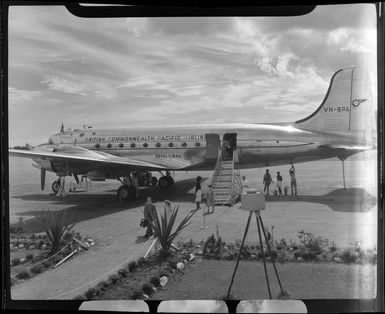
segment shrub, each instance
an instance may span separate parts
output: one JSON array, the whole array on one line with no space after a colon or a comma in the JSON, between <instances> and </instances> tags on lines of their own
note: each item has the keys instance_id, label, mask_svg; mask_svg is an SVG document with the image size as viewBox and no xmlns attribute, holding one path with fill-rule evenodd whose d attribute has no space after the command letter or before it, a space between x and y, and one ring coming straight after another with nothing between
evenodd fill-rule
<instances>
[{"instance_id":1,"label":"shrub","mask_svg":"<svg viewBox=\"0 0 385 314\"><path fill-rule=\"evenodd\" d=\"M108 288L109 284L109 283L105 281L103 281L99 282L96 286L96 292L97 294L101 294L103 292Z\"/></svg>"},{"instance_id":2,"label":"shrub","mask_svg":"<svg viewBox=\"0 0 385 314\"><path fill-rule=\"evenodd\" d=\"M16 266L20 264L20 258L13 258L11 264L12 262L12 266Z\"/></svg>"},{"instance_id":3,"label":"shrub","mask_svg":"<svg viewBox=\"0 0 385 314\"><path fill-rule=\"evenodd\" d=\"M145 294L150 295L153 293L154 293L154 285L151 283L146 283L142 286L142 290Z\"/></svg>"},{"instance_id":4,"label":"shrub","mask_svg":"<svg viewBox=\"0 0 385 314\"><path fill-rule=\"evenodd\" d=\"M160 285L160 277L158 276L153 276L152 278L151 276L150 283L152 283L155 287L159 287Z\"/></svg>"},{"instance_id":5,"label":"shrub","mask_svg":"<svg viewBox=\"0 0 385 314\"><path fill-rule=\"evenodd\" d=\"M28 254L27 256L26 254L26 258L25 256L26 260L30 260L29 261L33 259L34 255L35 254Z\"/></svg>"},{"instance_id":6,"label":"shrub","mask_svg":"<svg viewBox=\"0 0 385 314\"><path fill-rule=\"evenodd\" d=\"M112 284L114 284L119 280L119 276L117 274L113 274L108 277L108 281Z\"/></svg>"},{"instance_id":7,"label":"shrub","mask_svg":"<svg viewBox=\"0 0 385 314\"><path fill-rule=\"evenodd\" d=\"M45 232L47 236L47 239L51 247L51 254L53 254L60 250L60 243L62 242L64 234L68 232L73 228L75 224L74 219L74 215L68 211L60 212L47 210L49 211L43 211L38 217L37 215L38 222Z\"/></svg>"},{"instance_id":8,"label":"shrub","mask_svg":"<svg viewBox=\"0 0 385 314\"><path fill-rule=\"evenodd\" d=\"M128 268L129 272L132 272L136 270L137 269L137 265L136 261L132 261L128 264Z\"/></svg>"},{"instance_id":9,"label":"shrub","mask_svg":"<svg viewBox=\"0 0 385 314\"><path fill-rule=\"evenodd\" d=\"M142 291L138 290L135 290L131 296L131 299L135 300L142 299L143 294Z\"/></svg>"},{"instance_id":10,"label":"shrub","mask_svg":"<svg viewBox=\"0 0 385 314\"><path fill-rule=\"evenodd\" d=\"M125 268L121 268L123 269L119 269L118 274L122 277L126 277L128 273L128 270Z\"/></svg>"},{"instance_id":11,"label":"shrub","mask_svg":"<svg viewBox=\"0 0 385 314\"><path fill-rule=\"evenodd\" d=\"M73 298L75 299L72 300L77 300L86 301L87 299L88 298L84 295L79 295Z\"/></svg>"},{"instance_id":12,"label":"shrub","mask_svg":"<svg viewBox=\"0 0 385 314\"><path fill-rule=\"evenodd\" d=\"M27 279L31 276L30 275L27 271L23 271L18 274L16 276L17 279Z\"/></svg>"},{"instance_id":13,"label":"shrub","mask_svg":"<svg viewBox=\"0 0 385 314\"><path fill-rule=\"evenodd\" d=\"M31 268L31 272L35 274L41 273L43 270L43 266L39 264L36 265Z\"/></svg>"},{"instance_id":14,"label":"shrub","mask_svg":"<svg viewBox=\"0 0 385 314\"><path fill-rule=\"evenodd\" d=\"M93 288L88 289L84 294L84 296L85 296L87 300L91 300L96 291L96 289L92 287Z\"/></svg>"},{"instance_id":15,"label":"shrub","mask_svg":"<svg viewBox=\"0 0 385 314\"><path fill-rule=\"evenodd\" d=\"M144 257L140 257L137 262L137 264L139 267L143 266L146 262L145 258Z\"/></svg>"},{"instance_id":16,"label":"shrub","mask_svg":"<svg viewBox=\"0 0 385 314\"><path fill-rule=\"evenodd\" d=\"M172 243L176 237L180 234L182 230L190 224L189 221L196 211L192 211L185 216L180 223L176 228L174 232L172 232L178 212L179 207L175 205L169 218L166 214L158 216L158 212L155 211L153 219L150 223L156 237L157 237L161 247L159 254L160 258L165 258L170 255L169 251Z\"/></svg>"}]
</instances>

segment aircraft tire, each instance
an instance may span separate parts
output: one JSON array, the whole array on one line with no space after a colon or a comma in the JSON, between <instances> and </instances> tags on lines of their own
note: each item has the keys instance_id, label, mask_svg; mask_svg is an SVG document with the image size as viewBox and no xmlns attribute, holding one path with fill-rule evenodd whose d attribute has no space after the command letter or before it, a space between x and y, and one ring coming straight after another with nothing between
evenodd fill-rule
<instances>
[{"instance_id":1,"label":"aircraft tire","mask_svg":"<svg viewBox=\"0 0 385 314\"><path fill-rule=\"evenodd\" d=\"M168 182L168 187L170 187L174 185L174 179L170 176L165 177L167 178Z\"/></svg>"},{"instance_id":2,"label":"aircraft tire","mask_svg":"<svg viewBox=\"0 0 385 314\"><path fill-rule=\"evenodd\" d=\"M120 186L117 192L117 196L119 200L124 201L131 200L135 199L136 195L136 191L135 187L126 185L121 185L123 186Z\"/></svg>"},{"instance_id":3,"label":"aircraft tire","mask_svg":"<svg viewBox=\"0 0 385 314\"><path fill-rule=\"evenodd\" d=\"M150 180L151 181L151 185L155 186L156 184L157 186L158 181L157 177L152 176Z\"/></svg>"},{"instance_id":4,"label":"aircraft tire","mask_svg":"<svg viewBox=\"0 0 385 314\"><path fill-rule=\"evenodd\" d=\"M163 176L159 178L158 182L159 186L161 189L169 187L169 181L167 177L165 176Z\"/></svg>"},{"instance_id":5,"label":"aircraft tire","mask_svg":"<svg viewBox=\"0 0 385 314\"><path fill-rule=\"evenodd\" d=\"M55 194L59 191L60 185L60 180L55 180L52 184L52 190Z\"/></svg>"}]
</instances>

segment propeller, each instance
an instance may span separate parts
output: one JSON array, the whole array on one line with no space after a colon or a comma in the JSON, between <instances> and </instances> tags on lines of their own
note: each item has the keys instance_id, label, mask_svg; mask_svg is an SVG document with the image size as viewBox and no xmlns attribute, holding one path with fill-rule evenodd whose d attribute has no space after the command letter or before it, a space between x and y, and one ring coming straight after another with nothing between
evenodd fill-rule
<instances>
[{"instance_id":1,"label":"propeller","mask_svg":"<svg viewBox=\"0 0 385 314\"><path fill-rule=\"evenodd\" d=\"M41 190L44 190L45 185L46 171L44 168L41 168Z\"/></svg>"}]
</instances>

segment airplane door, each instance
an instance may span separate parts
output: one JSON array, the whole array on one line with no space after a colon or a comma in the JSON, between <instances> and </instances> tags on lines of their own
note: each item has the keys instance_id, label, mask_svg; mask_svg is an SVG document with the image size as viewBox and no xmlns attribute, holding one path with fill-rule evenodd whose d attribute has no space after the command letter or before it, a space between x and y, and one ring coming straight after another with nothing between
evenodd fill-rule
<instances>
[{"instance_id":1,"label":"airplane door","mask_svg":"<svg viewBox=\"0 0 385 314\"><path fill-rule=\"evenodd\" d=\"M220 146L220 138L218 134L205 134L206 142L206 158L209 159L217 159L218 155L218 149Z\"/></svg>"}]
</instances>

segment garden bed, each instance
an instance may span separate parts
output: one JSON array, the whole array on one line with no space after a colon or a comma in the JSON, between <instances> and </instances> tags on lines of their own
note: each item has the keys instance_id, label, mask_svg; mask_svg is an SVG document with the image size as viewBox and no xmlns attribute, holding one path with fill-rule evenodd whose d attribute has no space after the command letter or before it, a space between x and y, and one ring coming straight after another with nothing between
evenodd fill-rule
<instances>
[{"instance_id":1,"label":"garden bed","mask_svg":"<svg viewBox=\"0 0 385 314\"><path fill-rule=\"evenodd\" d=\"M136 261L132 261L125 265L115 273L111 275L105 280L100 282L95 286L90 288L83 295L79 295L74 299L81 300L112 300L147 299L159 290L162 290L169 280L181 274L183 274L188 264L195 262L195 256L191 255L187 249L181 249L178 251L174 251L171 256L160 260L157 254L152 254L145 259L142 257Z\"/></svg>"},{"instance_id":2,"label":"garden bed","mask_svg":"<svg viewBox=\"0 0 385 314\"><path fill-rule=\"evenodd\" d=\"M36 234L12 233L10 236L10 263L11 285L14 285L22 280L26 280L35 276L51 268L62 260L72 252L79 252L81 249L78 243L74 242L73 237L76 237L79 241L83 237L78 233L69 233L64 237L59 251L52 255L50 243L49 242L45 233ZM93 243L93 241L89 239L87 243ZM92 245L88 245L89 248Z\"/></svg>"}]
</instances>

